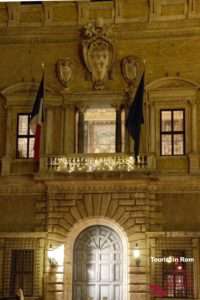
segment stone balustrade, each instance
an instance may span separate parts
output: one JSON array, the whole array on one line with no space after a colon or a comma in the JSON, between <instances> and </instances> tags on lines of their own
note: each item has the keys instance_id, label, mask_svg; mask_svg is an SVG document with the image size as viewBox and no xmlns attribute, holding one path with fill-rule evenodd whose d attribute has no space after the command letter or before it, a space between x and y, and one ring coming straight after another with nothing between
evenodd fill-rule
<instances>
[{"instance_id":1,"label":"stone balustrade","mask_svg":"<svg viewBox=\"0 0 200 300\"><path fill-rule=\"evenodd\" d=\"M148 168L148 163L147 156L138 156L136 160L133 156L125 154L73 154L75 155L63 156L54 156L48 157L48 171L61 172L67 173L78 172L121 172L130 172L130 171L146 169Z\"/></svg>"}]
</instances>

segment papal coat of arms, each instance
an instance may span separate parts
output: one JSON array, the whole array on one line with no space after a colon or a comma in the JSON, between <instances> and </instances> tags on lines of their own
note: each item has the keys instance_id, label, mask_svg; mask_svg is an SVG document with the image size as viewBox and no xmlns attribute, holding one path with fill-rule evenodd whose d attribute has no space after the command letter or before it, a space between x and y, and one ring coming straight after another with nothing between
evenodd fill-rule
<instances>
[{"instance_id":1,"label":"papal coat of arms","mask_svg":"<svg viewBox=\"0 0 200 300\"><path fill-rule=\"evenodd\" d=\"M103 19L97 20L96 24L88 24L83 28L82 35L83 39L82 40L82 45L83 57L85 65L87 69L91 75L92 80L94 89L103 89L105 81L107 80L112 67L113 61L113 46L110 39L110 29L103 24Z\"/></svg>"},{"instance_id":2,"label":"papal coat of arms","mask_svg":"<svg viewBox=\"0 0 200 300\"><path fill-rule=\"evenodd\" d=\"M69 83L72 77L72 63L70 59L71 58L65 58L63 59L59 59L57 62L56 67L56 71L58 79L62 85L66 88L70 87L69 86Z\"/></svg>"}]
</instances>

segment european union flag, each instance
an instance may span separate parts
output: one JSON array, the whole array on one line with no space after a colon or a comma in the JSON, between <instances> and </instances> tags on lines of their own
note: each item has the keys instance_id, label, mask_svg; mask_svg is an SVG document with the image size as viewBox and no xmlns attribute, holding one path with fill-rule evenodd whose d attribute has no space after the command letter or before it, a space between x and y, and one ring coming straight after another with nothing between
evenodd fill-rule
<instances>
[{"instance_id":1,"label":"european union flag","mask_svg":"<svg viewBox=\"0 0 200 300\"><path fill-rule=\"evenodd\" d=\"M136 159L139 154L140 138L141 124L143 124L144 123L143 108L144 85L144 72L143 74L138 87L133 101L130 106L128 114L126 121L126 127L129 133L134 140L134 153Z\"/></svg>"}]
</instances>

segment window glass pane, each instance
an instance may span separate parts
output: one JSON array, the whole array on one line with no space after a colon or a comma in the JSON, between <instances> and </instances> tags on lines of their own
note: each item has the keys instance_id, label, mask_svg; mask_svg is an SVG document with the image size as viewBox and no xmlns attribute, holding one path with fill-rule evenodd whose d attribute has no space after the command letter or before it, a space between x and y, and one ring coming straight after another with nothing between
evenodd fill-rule
<instances>
[{"instance_id":1,"label":"window glass pane","mask_svg":"<svg viewBox=\"0 0 200 300\"><path fill-rule=\"evenodd\" d=\"M161 139L161 155L172 155L172 136L168 134L162 134Z\"/></svg>"},{"instance_id":2,"label":"window glass pane","mask_svg":"<svg viewBox=\"0 0 200 300\"><path fill-rule=\"evenodd\" d=\"M106 109L88 109L84 116L84 145L86 153L115 153L115 127L116 113L115 109L108 108Z\"/></svg>"},{"instance_id":3,"label":"window glass pane","mask_svg":"<svg viewBox=\"0 0 200 300\"><path fill-rule=\"evenodd\" d=\"M33 158L34 154L34 151L33 146L34 148L34 142L35 138L30 138L29 141L29 158Z\"/></svg>"},{"instance_id":4,"label":"window glass pane","mask_svg":"<svg viewBox=\"0 0 200 300\"><path fill-rule=\"evenodd\" d=\"M161 131L164 132L169 131L167 132L172 131L172 112L170 111L161 111Z\"/></svg>"},{"instance_id":5,"label":"window glass pane","mask_svg":"<svg viewBox=\"0 0 200 300\"><path fill-rule=\"evenodd\" d=\"M27 138L18 138L18 158L27 158Z\"/></svg>"},{"instance_id":6,"label":"window glass pane","mask_svg":"<svg viewBox=\"0 0 200 300\"><path fill-rule=\"evenodd\" d=\"M19 115L18 122L18 135L27 135L28 133L28 115Z\"/></svg>"},{"instance_id":7,"label":"window glass pane","mask_svg":"<svg viewBox=\"0 0 200 300\"><path fill-rule=\"evenodd\" d=\"M184 112L180 110L181 111L174 111L173 114L174 130L175 131L183 131L184 129Z\"/></svg>"},{"instance_id":8,"label":"window glass pane","mask_svg":"<svg viewBox=\"0 0 200 300\"><path fill-rule=\"evenodd\" d=\"M174 137L174 155L183 155L184 153L184 141L183 134L175 134Z\"/></svg>"}]
</instances>

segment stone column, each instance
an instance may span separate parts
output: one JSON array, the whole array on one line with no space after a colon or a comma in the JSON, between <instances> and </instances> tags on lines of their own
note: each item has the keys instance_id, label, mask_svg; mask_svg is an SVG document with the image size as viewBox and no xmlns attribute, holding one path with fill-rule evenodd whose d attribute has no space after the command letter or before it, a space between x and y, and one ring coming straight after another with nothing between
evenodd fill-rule
<instances>
[{"instance_id":1,"label":"stone column","mask_svg":"<svg viewBox=\"0 0 200 300\"><path fill-rule=\"evenodd\" d=\"M189 155L189 165L190 173L195 174L199 173L199 163L200 165L198 150L198 140L197 123L197 105L196 100L192 100L194 101L189 101L189 103L191 106L191 126L192 126L191 130L192 134L191 145L191 151Z\"/></svg>"},{"instance_id":2,"label":"stone column","mask_svg":"<svg viewBox=\"0 0 200 300\"><path fill-rule=\"evenodd\" d=\"M5 274L4 273L4 263L3 259L4 255L4 239L1 239L0 242L0 278L4 278ZM0 291L3 291L3 280L0 280ZM3 296L2 293L1 296Z\"/></svg>"},{"instance_id":3,"label":"stone column","mask_svg":"<svg viewBox=\"0 0 200 300\"><path fill-rule=\"evenodd\" d=\"M85 107L81 106L79 106L78 109L78 153L84 153L84 117Z\"/></svg>"},{"instance_id":4,"label":"stone column","mask_svg":"<svg viewBox=\"0 0 200 300\"><path fill-rule=\"evenodd\" d=\"M150 103L148 111L150 115L149 120L149 128L147 132L148 132L148 144L149 142L148 153L147 162L148 168L152 169L156 169L156 128L155 109L155 104L153 101L150 106Z\"/></svg>"},{"instance_id":5,"label":"stone column","mask_svg":"<svg viewBox=\"0 0 200 300\"><path fill-rule=\"evenodd\" d=\"M130 151L130 146L131 142L130 140L130 136L126 128L125 129L125 153L128 153L129 155ZM129 108L127 103L124 108L125 108L125 122L126 122L128 115Z\"/></svg>"},{"instance_id":6,"label":"stone column","mask_svg":"<svg viewBox=\"0 0 200 300\"><path fill-rule=\"evenodd\" d=\"M12 159L16 157L16 148L17 146L15 142L15 145L9 142L13 140L17 141L16 140L16 127L15 127L17 123L17 115L9 106L7 114L6 127L7 138L6 139L6 151L5 155L2 159L2 167L1 174L6 176L10 174Z\"/></svg>"},{"instance_id":7,"label":"stone column","mask_svg":"<svg viewBox=\"0 0 200 300\"><path fill-rule=\"evenodd\" d=\"M76 127L75 120L75 106L71 104L65 107L64 120L64 154L66 155L70 153L75 153L75 125Z\"/></svg>"},{"instance_id":8,"label":"stone column","mask_svg":"<svg viewBox=\"0 0 200 300\"><path fill-rule=\"evenodd\" d=\"M199 253L199 248L200 244L199 243L199 239L197 238L194 239L192 239L193 256L194 260L193 267L193 282L194 298L197 299L199 298L200 294L199 274L200 269L199 266L199 258L200 260Z\"/></svg>"},{"instance_id":9,"label":"stone column","mask_svg":"<svg viewBox=\"0 0 200 300\"><path fill-rule=\"evenodd\" d=\"M156 130L155 113L155 103L152 103L152 105L150 105L150 133L149 131L150 139L150 153L155 154L156 150L156 136L155 138Z\"/></svg>"},{"instance_id":10,"label":"stone column","mask_svg":"<svg viewBox=\"0 0 200 300\"><path fill-rule=\"evenodd\" d=\"M51 155L53 151L53 140L54 142L53 133L53 126L54 122L53 117L53 109L47 108L46 115L46 133L45 150L45 154L47 155Z\"/></svg>"},{"instance_id":11,"label":"stone column","mask_svg":"<svg viewBox=\"0 0 200 300\"><path fill-rule=\"evenodd\" d=\"M197 104L195 100L194 103L191 104L192 108L192 119L191 117L192 123L192 147L191 152L193 153L197 153L197 148L198 150L197 143L198 139L197 138Z\"/></svg>"},{"instance_id":12,"label":"stone column","mask_svg":"<svg viewBox=\"0 0 200 300\"><path fill-rule=\"evenodd\" d=\"M122 132L121 128L122 124L121 119L121 108L122 107L118 106L116 108L116 131L115 148L117 153L121 153L122 149L121 150L122 146Z\"/></svg>"}]
</instances>

